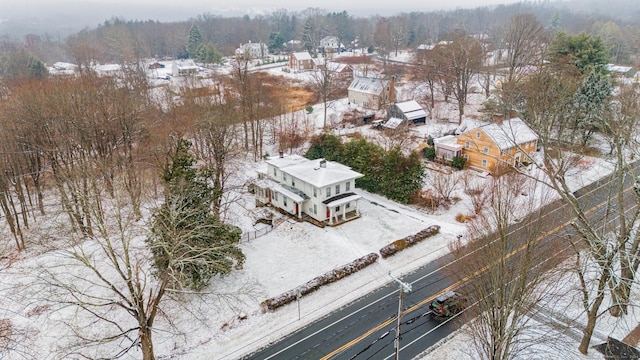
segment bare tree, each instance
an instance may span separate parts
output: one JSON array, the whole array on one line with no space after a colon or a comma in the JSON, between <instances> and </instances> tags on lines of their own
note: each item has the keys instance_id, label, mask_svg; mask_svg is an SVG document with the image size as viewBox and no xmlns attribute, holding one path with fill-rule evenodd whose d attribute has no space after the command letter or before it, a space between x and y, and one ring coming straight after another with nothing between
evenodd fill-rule
<instances>
[{"instance_id":1,"label":"bare tree","mask_svg":"<svg viewBox=\"0 0 640 360\"><path fill-rule=\"evenodd\" d=\"M327 108L331 106L331 105L338 95L340 82L338 80L336 72L337 64L332 62L333 58L333 53L327 53L324 58L324 64L320 65L318 69L312 72L312 80L311 84L313 89L316 93L323 104L323 127L327 128Z\"/></svg>"},{"instance_id":2,"label":"bare tree","mask_svg":"<svg viewBox=\"0 0 640 360\"><path fill-rule=\"evenodd\" d=\"M516 229L511 226L521 214L529 214L532 221L539 220L542 214L533 191L534 181L523 183L513 178L521 175L513 174L494 178L487 190L490 194L486 209L468 224L467 233L470 240L464 244L461 238L449 245L455 260L450 272L454 278L465 282L460 290L467 300L466 314L469 319L464 331L471 337L478 358L498 360L513 359L534 354L541 341L548 345L553 335L540 335L548 332L535 328L542 326L532 316L543 303L551 301L558 276L553 270L560 260L556 256L556 249L540 241L540 228L530 223ZM523 199L522 193L527 186L532 186L525 191L532 196Z\"/></svg>"},{"instance_id":3,"label":"bare tree","mask_svg":"<svg viewBox=\"0 0 640 360\"><path fill-rule=\"evenodd\" d=\"M197 197L196 191L204 190L198 186L192 187L188 181L172 182L189 176L188 168L181 157L174 157L174 163L167 165L173 171L165 202L157 208L149 224L145 225L139 222L124 188L124 178L115 178L114 196L106 200L96 201L102 194L97 190L102 182L96 170L84 176L97 185L91 187L93 192L86 201L90 205L88 215L92 217L95 232L92 238L79 238L75 231L70 232L71 241L63 252L67 256L55 265L48 264L42 268L41 278L47 286L48 300L55 306L73 306L79 311L75 319L62 319L78 340L78 344L71 344L71 351L85 357L117 358L134 349L140 348L145 360L155 360L153 335L157 328L157 320L164 315L163 327L170 331L177 331L172 325L170 313L164 310L163 305L173 295L207 286L213 275L221 276L242 265L244 257L235 244L239 239L239 229L225 225L217 221L208 221L205 214L210 212L208 196ZM105 354L112 349L117 353Z\"/></svg>"},{"instance_id":4,"label":"bare tree","mask_svg":"<svg viewBox=\"0 0 640 360\"><path fill-rule=\"evenodd\" d=\"M636 172L632 162L638 155L634 138L638 132L637 123L639 103L638 88L622 86L599 125L604 131L600 134L607 139L613 150L608 162L613 170L609 178L611 185L606 193L603 208L604 216L596 218L589 215L584 203L579 201L571 186L571 176L580 173L585 156L558 145L558 138L566 127L565 108L571 106L574 92L566 90L576 89L573 85L564 85L564 78L547 74L533 77L530 84L547 84L548 88L538 87L537 93L530 93L527 98L528 120L539 134L544 157L539 166L546 174L545 183L556 191L575 217L573 225L579 236L569 240L576 251L576 265L574 269L582 285L580 294L587 319L579 350L586 354L590 346L590 341L606 296L610 296L613 302L609 309L611 316L623 316L627 311L630 289L636 281L636 271L640 262L640 238L637 229L640 212L637 206L629 208L630 204L638 204L640 197L627 195L630 191L627 179ZM597 265L597 272L588 276L584 270ZM550 81L540 81L541 77ZM617 224L612 228L611 223Z\"/></svg>"},{"instance_id":5,"label":"bare tree","mask_svg":"<svg viewBox=\"0 0 640 360\"><path fill-rule=\"evenodd\" d=\"M453 193L461 180L458 172L449 173L431 170L426 173L426 183L434 192L434 193L438 198L441 206L448 206L451 202Z\"/></svg>"},{"instance_id":6,"label":"bare tree","mask_svg":"<svg viewBox=\"0 0 640 360\"><path fill-rule=\"evenodd\" d=\"M447 87L450 87L451 92L457 101L459 116L459 123L461 123L467 101L467 97L473 77L480 70L483 63L485 55L479 41L464 33L460 32L453 35L449 44L442 46L439 52L439 64L442 68L443 73L442 78Z\"/></svg>"}]
</instances>

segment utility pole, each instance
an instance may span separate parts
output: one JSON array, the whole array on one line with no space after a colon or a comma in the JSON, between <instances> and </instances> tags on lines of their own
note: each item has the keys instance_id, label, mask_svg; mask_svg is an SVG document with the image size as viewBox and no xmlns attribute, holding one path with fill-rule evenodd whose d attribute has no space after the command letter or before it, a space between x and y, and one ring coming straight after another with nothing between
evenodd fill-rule
<instances>
[{"instance_id":1,"label":"utility pole","mask_svg":"<svg viewBox=\"0 0 640 360\"><path fill-rule=\"evenodd\" d=\"M403 292L411 292L412 289L411 284L406 283L391 275L391 272L389 272L389 276L400 285L399 290L399 302L397 319L396 334L395 343L394 341L395 349L395 360L399 360L400 344L400 331L402 312Z\"/></svg>"}]
</instances>

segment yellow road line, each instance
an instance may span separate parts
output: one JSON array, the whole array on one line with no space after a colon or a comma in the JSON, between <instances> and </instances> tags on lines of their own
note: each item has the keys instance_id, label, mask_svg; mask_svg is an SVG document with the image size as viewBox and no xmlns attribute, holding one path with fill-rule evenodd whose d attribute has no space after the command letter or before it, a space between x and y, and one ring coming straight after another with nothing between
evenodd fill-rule
<instances>
[{"instance_id":1,"label":"yellow road line","mask_svg":"<svg viewBox=\"0 0 640 360\"><path fill-rule=\"evenodd\" d=\"M421 301L402 312L403 316L412 312L423 306L423 305L432 301L439 296L456 288L485 271L494 264L489 264L466 277L451 285L435 295L432 296ZM322 360L327 360L336 355L346 350L371 335L371 334L396 321L397 316L395 316L376 326L357 338L341 346L325 356L320 359ZM570 224L574 220L572 219L544 233L534 240L535 242L539 241L549 235L556 232ZM525 244L505 256L505 260L525 249L528 245ZM587 211L585 215L595 211L609 202L605 201Z\"/></svg>"}]
</instances>

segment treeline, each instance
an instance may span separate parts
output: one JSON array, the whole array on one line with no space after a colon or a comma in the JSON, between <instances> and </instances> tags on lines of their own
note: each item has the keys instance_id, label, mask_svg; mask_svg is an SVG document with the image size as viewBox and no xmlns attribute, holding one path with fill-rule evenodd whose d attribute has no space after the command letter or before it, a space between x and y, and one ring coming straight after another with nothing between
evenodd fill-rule
<instances>
[{"instance_id":1,"label":"treeline","mask_svg":"<svg viewBox=\"0 0 640 360\"><path fill-rule=\"evenodd\" d=\"M424 167L417 152L412 152L408 155L404 155L401 149L397 147L387 150L361 137L345 143L337 136L328 133L324 133L315 137L311 141L311 146L305 156L310 159L324 158L331 161L336 161L351 167L355 171L362 173L365 176L356 180L356 186L371 192L383 195L393 200L403 203L409 203L412 197L419 192L423 185Z\"/></svg>"},{"instance_id":2,"label":"treeline","mask_svg":"<svg viewBox=\"0 0 640 360\"><path fill-rule=\"evenodd\" d=\"M346 48L384 48L390 36L393 40L395 48L414 48L421 44L433 44L448 37L451 32L462 30L470 34L484 34L497 46L502 42L505 29L513 15L525 13L533 14L547 30L574 33L584 32L603 38L610 49L613 61L617 63L630 63L638 51L637 46L640 36L637 17L627 17L624 21L607 15L579 12L563 3L544 2L503 5L448 11L403 13L385 17L377 16L365 18L354 16L345 11L333 12L312 7L300 12L290 12L283 8L267 15L235 17L224 17L207 14L202 14L185 21L169 22L130 20L119 18L109 19L94 29L86 29L61 41L45 36L27 35L23 44L3 43L0 69L5 76L11 75L11 61L21 64L25 62L14 60L14 51L23 51L28 55L47 64L62 60L77 63L92 61L101 63L116 62L134 63L144 58L185 57L190 55L188 51L190 31L194 26L198 28L204 44L209 44L222 55L231 56L240 44L250 42L263 42L274 52L285 52L293 50L316 50L321 39L326 36L337 36Z\"/></svg>"}]
</instances>

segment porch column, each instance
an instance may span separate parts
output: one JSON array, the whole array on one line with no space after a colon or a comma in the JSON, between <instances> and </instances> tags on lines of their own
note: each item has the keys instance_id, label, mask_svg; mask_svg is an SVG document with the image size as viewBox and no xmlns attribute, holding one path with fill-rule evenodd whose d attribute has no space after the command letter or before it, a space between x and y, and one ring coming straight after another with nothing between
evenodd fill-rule
<instances>
[{"instance_id":1,"label":"porch column","mask_svg":"<svg viewBox=\"0 0 640 360\"><path fill-rule=\"evenodd\" d=\"M334 211L333 208L329 208L330 212L329 210L330 215L329 220L329 224L332 225L333 223L333 215Z\"/></svg>"}]
</instances>

